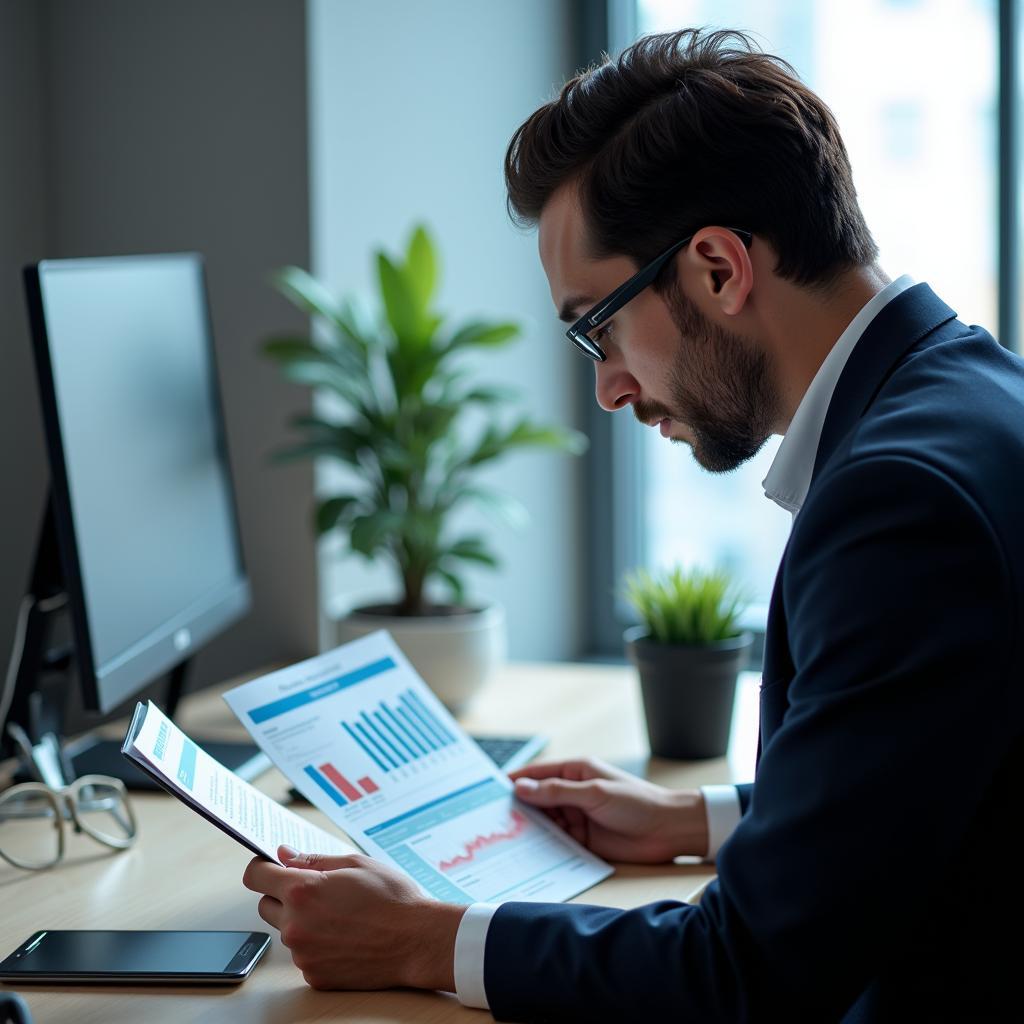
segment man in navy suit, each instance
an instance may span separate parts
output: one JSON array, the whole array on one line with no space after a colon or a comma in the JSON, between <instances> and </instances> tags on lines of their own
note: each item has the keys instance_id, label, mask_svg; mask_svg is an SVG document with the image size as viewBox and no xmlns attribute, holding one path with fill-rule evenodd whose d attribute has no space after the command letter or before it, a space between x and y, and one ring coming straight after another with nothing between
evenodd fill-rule
<instances>
[{"instance_id":1,"label":"man in navy suit","mask_svg":"<svg viewBox=\"0 0 1024 1024\"><path fill-rule=\"evenodd\" d=\"M758 770L753 786L673 793L592 761L535 766L518 773L517 795L548 812L594 851L617 860L666 861L681 853L716 857L718 876L697 906L665 901L627 911L590 906L517 903L465 908L425 902L405 878L365 858L320 859L284 851L288 868L254 861L245 878L311 984L321 987L419 986L447 989L504 1020L847 1021L1012 1020L1024 893L1016 851L1008 840L1024 763L1021 669L1024 603L1024 365L979 328L967 326L924 284L885 275L857 203L845 149L829 110L779 60L758 52L739 34L688 32L644 38L621 56L575 78L516 132L505 163L511 211L538 227L541 259L570 340L595 364L597 401L608 411L628 408L713 471L729 471L756 452L772 432L786 435L764 489L795 518L774 589L766 635Z\"/></svg>"}]
</instances>

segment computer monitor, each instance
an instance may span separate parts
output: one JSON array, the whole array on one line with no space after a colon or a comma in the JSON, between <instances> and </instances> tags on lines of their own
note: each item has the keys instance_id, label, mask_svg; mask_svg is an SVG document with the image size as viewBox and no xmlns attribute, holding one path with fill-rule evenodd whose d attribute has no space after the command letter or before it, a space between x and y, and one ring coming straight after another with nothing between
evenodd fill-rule
<instances>
[{"instance_id":1,"label":"computer monitor","mask_svg":"<svg viewBox=\"0 0 1024 1024\"><path fill-rule=\"evenodd\" d=\"M169 672L178 698L184 666L194 651L247 613L252 598L243 560L227 452L202 261L196 253L45 261L25 269L25 280L51 477L50 497L30 588L37 619L18 630L25 651L12 710L25 719L44 674L63 671L76 677L85 709L107 714ZM113 748L86 743L73 748L76 774L97 769L145 784ZM67 612L71 649L53 652L42 612ZM256 750L247 746L233 754L219 750L222 759L249 764Z\"/></svg>"}]
</instances>

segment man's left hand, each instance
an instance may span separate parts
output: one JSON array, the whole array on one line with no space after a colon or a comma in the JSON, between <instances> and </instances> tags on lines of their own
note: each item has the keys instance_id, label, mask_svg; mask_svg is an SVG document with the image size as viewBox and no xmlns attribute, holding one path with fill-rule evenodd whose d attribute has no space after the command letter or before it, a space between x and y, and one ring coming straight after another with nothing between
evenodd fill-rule
<instances>
[{"instance_id":1,"label":"man's left hand","mask_svg":"<svg viewBox=\"0 0 1024 1024\"><path fill-rule=\"evenodd\" d=\"M263 895L258 908L261 918L279 931L282 943L291 951L292 959L310 986L319 989L373 989L406 986L454 991L454 949L456 933L465 908L425 900L410 879L364 855L334 856L301 854L283 845L278 851L283 867L258 857L250 862L243 876L244 886Z\"/></svg>"}]
</instances>

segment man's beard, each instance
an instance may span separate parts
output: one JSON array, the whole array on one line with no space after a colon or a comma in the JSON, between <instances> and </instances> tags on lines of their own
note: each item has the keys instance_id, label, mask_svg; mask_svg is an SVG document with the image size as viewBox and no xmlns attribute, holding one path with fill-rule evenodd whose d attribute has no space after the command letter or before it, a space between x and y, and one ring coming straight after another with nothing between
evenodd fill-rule
<instances>
[{"instance_id":1,"label":"man's beard","mask_svg":"<svg viewBox=\"0 0 1024 1024\"><path fill-rule=\"evenodd\" d=\"M767 354L741 336L727 331L707 319L694 304L674 287L664 295L674 323L681 335L679 355L669 370L668 382L672 400L672 408L651 402L636 403L633 410L637 418L646 423L668 418L686 425L694 437L691 446L695 460L709 472L723 473L733 470L754 456L767 440L777 419L778 398L771 384L770 362Z\"/></svg>"}]
</instances>

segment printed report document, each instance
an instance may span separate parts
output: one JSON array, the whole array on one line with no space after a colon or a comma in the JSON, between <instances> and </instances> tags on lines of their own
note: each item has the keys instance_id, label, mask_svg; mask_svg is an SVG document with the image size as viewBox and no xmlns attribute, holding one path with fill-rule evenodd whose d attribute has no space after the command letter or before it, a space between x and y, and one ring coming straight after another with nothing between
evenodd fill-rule
<instances>
[{"instance_id":1,"label":"printed report document","mask_svg":"<svg viewBox=\"0 0 1024 1024\"><path fill-rule=\"evenodd\" d=\"M413 668L389 634L381 631L226 692L224 699L267 755L309 801L318 807L366 853L401 868L429 895L451 903L510 900L561 901L577 894L611 874L613 869L573 840L542 813L515 801L511 780L470 739Z\"/></svg>"},{"instance_id":2,"label":"printed report document","mask_svg":"<svg viewBox=\"0 0 1024 1024\"><path fill-rule=\"evenodd\" d=\"M515 800L511 781L470 739L413 668L388 633L382 631L227 691L223 698L277 768L361 850L406 872L427 895L451 903L567 900L611 875L613 868L581 846L542 813ZM313 825L236 777L198 747L153 705L140 704L122 750L178 797L255 852L277 862L276 847L283 842L304 852L349 853L355 849L340 836Z\"/></svg>"}]
</instances>

